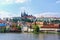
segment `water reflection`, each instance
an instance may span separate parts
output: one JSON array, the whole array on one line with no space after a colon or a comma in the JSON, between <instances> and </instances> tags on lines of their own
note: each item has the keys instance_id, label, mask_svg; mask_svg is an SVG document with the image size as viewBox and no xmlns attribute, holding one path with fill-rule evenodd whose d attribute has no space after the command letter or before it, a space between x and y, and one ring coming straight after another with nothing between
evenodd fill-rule
<instances>
[{"instance_id":1,"label":"water reflection","mask_svg":"<svg viewBox=\"0 0 60 40\"><path fill-rule=\"evenodd\" d=\"M39 39L40 37L39 36L41 35L39 34L33 34L33 40L41 40Z\"/></svg>"},{"instance_id":2,"label":"water reflection","mask_svg":"<svg viewBox=\"0 0 60 40\"><path fill-rule=\"evenodd\" d=\"M60 40L60 34L58 34L58 39Z\"/></svg>"},{"instance_id":3,"label":"water reflection","mask_svg":"<svg viewBox=\"0 0 60 40\"><path fill-rule=\"evenodd\" d=\"M0 40L60 40L60 34L39 34L27 33L0 33Z\"/></svg>"},{"instance_id":4,"label":"water reflection","mask_svg":"<svg viewBox=\"0 0 60 40\"><path fill-rule=\"evenodd\" d=\"M58 39L58 34L34 34L36 35L33 34L34 37L32 37L36 40L60 40L60 34L59 37Z\"/></svg>"}]
</instances>

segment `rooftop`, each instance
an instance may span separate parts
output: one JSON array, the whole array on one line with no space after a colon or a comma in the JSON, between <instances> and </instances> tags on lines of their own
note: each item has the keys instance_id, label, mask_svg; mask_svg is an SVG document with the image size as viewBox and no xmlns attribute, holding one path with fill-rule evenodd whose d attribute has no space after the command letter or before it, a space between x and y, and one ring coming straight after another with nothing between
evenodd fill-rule
<instances>
[{"instance_id":1,"label":"rooftop","mask_svg":"<svg viewBox=\"0 0 60 40\"><path fill-rule=\"evenodd\" d=\"M0 22L0 27L5 27L6 25L7 24L1 23Z\"/></svg>"}]
</instances>

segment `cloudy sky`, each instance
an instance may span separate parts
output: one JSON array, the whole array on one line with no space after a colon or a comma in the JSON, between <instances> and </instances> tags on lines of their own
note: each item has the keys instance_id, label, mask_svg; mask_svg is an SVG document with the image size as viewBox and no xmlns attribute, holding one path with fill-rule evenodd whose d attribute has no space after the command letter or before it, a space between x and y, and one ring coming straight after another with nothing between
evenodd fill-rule
<instances>
[{"instance_id":1,"label":"cloudy sky","mask_svg":"<svg viewBox=\"0 0 60 40\"><path fill-rule=\"evenodd\" d=\"M35 16L55 16L60 17L60 0L0 0L0 17L3 17L1 18L6 17L10 17L17 16L21 16L21 12L23 12L25 10L27 14L31 14Z\"/></svg>"}]
</instances>

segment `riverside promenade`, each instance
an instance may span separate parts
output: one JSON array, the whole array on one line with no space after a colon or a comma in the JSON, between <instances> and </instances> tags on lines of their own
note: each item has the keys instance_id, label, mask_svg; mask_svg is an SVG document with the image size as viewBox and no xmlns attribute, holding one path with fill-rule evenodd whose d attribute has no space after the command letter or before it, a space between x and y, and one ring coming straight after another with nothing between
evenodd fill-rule
<instances>
[{"instance_id":1,"label":"riverside promenade","mask_svg":"<svg viewBox=\"0 0 60 40\"><path fill-rule=\"evenodd\" d=\"M40 28L41 31L54 31L55 32L60 31L60 29L54 28Z\"/></svg>"}]
</instances>

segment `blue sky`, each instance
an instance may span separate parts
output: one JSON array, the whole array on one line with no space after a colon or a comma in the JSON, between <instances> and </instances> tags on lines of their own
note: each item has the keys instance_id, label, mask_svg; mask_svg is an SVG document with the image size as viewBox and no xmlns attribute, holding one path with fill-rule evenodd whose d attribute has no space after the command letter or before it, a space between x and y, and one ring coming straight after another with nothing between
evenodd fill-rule
<instances>
[{"instance_id":1,"label":"blue sky","mask_svg":"<svg viewBox=\"0 0 60 40\"><path fill-rule=\"evenodd\" d=\"M0 17L7 17L20 16L21 15L21 11L22 12L25 10L27 14L31 14L38 17L43 16L55 16L60 17L60 0L0 0Z\"/></svg>"}]
</instances>

